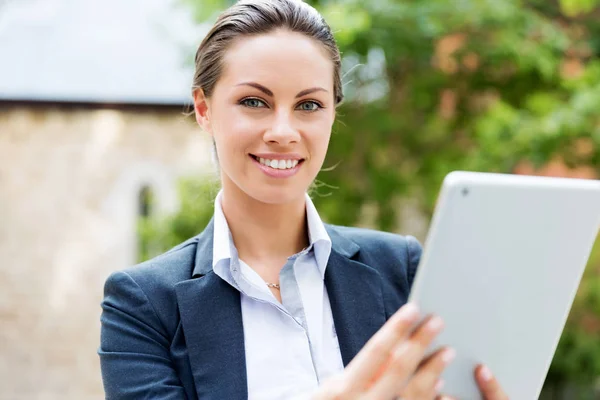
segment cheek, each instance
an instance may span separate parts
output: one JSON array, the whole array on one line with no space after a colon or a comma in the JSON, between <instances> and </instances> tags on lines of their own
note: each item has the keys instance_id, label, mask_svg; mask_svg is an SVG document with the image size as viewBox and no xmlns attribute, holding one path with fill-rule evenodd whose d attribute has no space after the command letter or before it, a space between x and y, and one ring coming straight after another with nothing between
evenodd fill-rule
<instances>
[{"instance_id":1,"label":"cheek","mask_svg":"<svg viewBox=\"0 0 600 400\"><path fill-rule=\"evenodd\" d=\"M233 149L234 151L248 147L248 143L256 137L256 127L249 118L243 114L235 111L234 107L228 112L222 116L215 115L215 120L219 123L213 126L213 133L217 142L226 143L227 149Z\"/></svg>"},{"instance_id":2,"label":"cheek","mask_svg":"<svg viewBox=\"0 0 600 400\"><path fill-rule=\"evenodd\" d=\"M313 148L312 151L314 157L322 161L325 157L329 143L331 135L331 124L329 120L325 120L319 122L315 127L314 125L308 139L311 143Z\"/></svg>"}]
</instances>

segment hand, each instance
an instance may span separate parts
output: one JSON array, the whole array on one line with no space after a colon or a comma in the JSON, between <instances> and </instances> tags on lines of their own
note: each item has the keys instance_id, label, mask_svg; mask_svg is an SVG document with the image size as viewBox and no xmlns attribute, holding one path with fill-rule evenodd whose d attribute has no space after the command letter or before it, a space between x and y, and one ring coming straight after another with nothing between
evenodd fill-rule
<instances>
[{"instance_id":1,"label":"hand","mask_svg":"<svg viewBox=\"0 0 600 400\"><path fill-rule=\"evenodd\" d=\"M489 368L483 365L479 365L475 370L475 378L482 394L485 400L508 400L508 397L501 387L499 383L493 376ZM438 400L454 400L454 398L447 396L441 396Z\"/></svg>"},{"instance_id":2,"label":"hand","mask_svg":"<svg viewBox=\"0 0 600 400\"><path fill-rule=\"evenodd\" d=\"M428 318L413 331L413 327L419 319L419 313L415 305L409 304L401 308L369 341L340 375L324 383L312 399L317 400L342 399L352 400L356 399L367 400L392 399L400 395L409 395L419 399L434 398L439 387L439 375L452 357L452 351L448 349L441 349L425 360L423 358L426 350L443 328L443 321L438 317Z\"/></svg>"}]
</instances>

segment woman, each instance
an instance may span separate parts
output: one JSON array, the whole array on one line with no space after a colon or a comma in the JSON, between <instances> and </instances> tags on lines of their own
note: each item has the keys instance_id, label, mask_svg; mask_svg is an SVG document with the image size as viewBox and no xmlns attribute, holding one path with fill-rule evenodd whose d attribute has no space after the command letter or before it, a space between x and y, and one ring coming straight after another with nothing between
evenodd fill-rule
<instances>
[{"instance_id":1,"label":"woman","mask_svg":"<svg viewBox=\"0 0 600 400\"><path fill-rule=\"evenodd\" d=\"M153 260L111 275L105 284L100 353L106 398L213 399L391 399L431 399L438 396L443 384L438 377L454 355L453 349L442 349L424 359L424 351L442 328L441 318L431 316L415 330L411 329L420 317L415 305L404 306L420 255L420 246L414 238L367 230L324 225L306 192L324 162L337 106L343 98L340 74L340 54L329 28L315 9L297 0L247 0L226 9L197 50L193 90L196 120L213 140L219 163L222 189L215 201L214 217L202 233ZM482 367L475 374L486 399L506 398L486 367Z\"/></svg>"}]
</instances>

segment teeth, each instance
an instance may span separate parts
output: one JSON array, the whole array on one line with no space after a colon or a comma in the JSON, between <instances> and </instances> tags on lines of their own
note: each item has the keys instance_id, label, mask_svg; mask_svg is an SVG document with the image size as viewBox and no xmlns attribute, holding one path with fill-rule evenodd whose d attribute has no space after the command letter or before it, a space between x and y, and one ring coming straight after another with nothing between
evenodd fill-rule
<instances>
[{"instance_id":1,"label":"teeth","mask_svg":"<svg viewBox=\"0 0 600 400\"><path fill-rule=\"evenodd\" d=\"M289 169L293 168L298 165L299 161L300 160L272 160L261 158L259 158L259 162L262 164L275 169Z\"/></svg>"}]
</instances>

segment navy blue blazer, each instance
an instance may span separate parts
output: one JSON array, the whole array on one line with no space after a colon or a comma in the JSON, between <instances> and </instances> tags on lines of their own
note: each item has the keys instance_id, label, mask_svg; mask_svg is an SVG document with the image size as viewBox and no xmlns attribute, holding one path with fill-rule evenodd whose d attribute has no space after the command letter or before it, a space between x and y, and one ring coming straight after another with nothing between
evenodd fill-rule
<instances>
[{"instance_id":1,"label":"navy blue blazer","mask_svg":"<svg viewBox=\"0 0 600 400\"><path fill-rule=\"evenodd\" d=\"M160 256L131 268L113 273L106 281L102 305L100 357L103 382L107 399L247 399L247 389L243 327L241 312L240 293L215 274L212 269L213 225L212 220L203 232ZM325 275L325 281L344 365L348 364L368 340L407 299L421 254L421 246L413 237L362 229L325 225L333 244Z\"/></svg>"}]
</instances>

